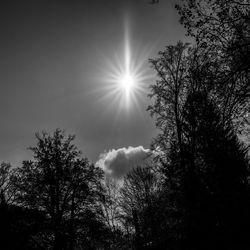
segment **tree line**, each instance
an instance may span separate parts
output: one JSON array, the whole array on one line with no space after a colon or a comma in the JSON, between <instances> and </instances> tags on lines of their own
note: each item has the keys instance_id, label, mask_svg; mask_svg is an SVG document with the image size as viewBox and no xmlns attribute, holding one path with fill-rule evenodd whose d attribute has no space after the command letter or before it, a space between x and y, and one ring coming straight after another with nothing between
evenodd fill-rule
<instances>
[{"instance_id":1,"label":"tree line","mask_svg":"<svg viewBox=\"0 0 250 250\"><path fill-rule=\"evenodd\" d=\"M250 5L248 0L183 0L176 7L188 35L194 38L194 44L179 42L175 45L166 46L155 59L150 59L151 65L157 73L157 80L151 87L150 97L153 104L147 108L155 120L159 133L152 143L152 151L156 152L153 160L135 168L121 180L114 179L88 161L74 145L74 136L68 136L59 128L52 134L43 133L36 134L37 144L29 149L33 152L33 160L24 161L20 167L14 169L9 163L2 163L0 169L0 229L1 245L8 249L133 249L137 250L156 249L182 250L215 249L248 249L250 242L250 202L249 169L249 107L250 85L249 81L250 61Z\"/></svg>"}]
</instances>

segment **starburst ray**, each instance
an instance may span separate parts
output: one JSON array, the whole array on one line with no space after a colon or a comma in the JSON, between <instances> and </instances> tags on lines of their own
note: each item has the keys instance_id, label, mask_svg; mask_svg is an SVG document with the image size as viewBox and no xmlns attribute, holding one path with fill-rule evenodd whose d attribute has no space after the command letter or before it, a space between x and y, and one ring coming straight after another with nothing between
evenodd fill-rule
<instances>
[{"instance_id":1,"label":"starburst ray","mask_svg":"<svg viewBox=\"0 0 250 250\"><path fill-rule=\"evenodd\" d=\"M101 69L102 73L98 80L102 84L99 88L102 92L102 97L98 99L101 101L108 100L110 105L113 105L118 108L119 113L122 109L131 110L132 105L137 109L139 109L139 102L147 95L148 91L148 86L147 82L155 76L149 73L149 70L146 64L150 54L151 50L147 47L141 48L137 51L132 50L131 43L129 28L128 22L125 22L124 42L123 49L123 53L116 53L112 60L105 58L105 67Z\"/></svg>"}]
</instances>

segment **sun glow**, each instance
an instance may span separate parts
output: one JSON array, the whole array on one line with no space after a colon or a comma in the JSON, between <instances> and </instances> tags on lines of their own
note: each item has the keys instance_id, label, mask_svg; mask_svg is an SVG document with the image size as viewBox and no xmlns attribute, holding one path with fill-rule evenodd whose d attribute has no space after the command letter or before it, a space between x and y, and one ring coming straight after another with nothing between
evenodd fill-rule
<instances>
[{"instance_id":1,"label":"sun glow","mask_svg":"<svg viewBox=\"0 0 250 250\"><path fill-rule=\"evenodd\" d=\"M121 86L127 94L128 93L131 91L133 91L134 86L135 82L135 80L133 76L129 74L127 74L123 76L120 81Z\"/></svg>"},{"instance_id":2,"label":"sun glow","mask_svg":"<svg viewBox=\"0 0 250 250\"><path fill-rule=\"evenodd\" d=\"M151 49L145 46L140 46L138 50L132 50L131 45L131 40L129 34L129 26L127 21L125 24L125 32L123 48L120 53L116 53L114 58L111 60L105 57L105 68L102 68L103 72L99 79L103 86L98 90L103 89L107 93L103 95L101 99L107 99L111 105L118 108L118 111L125 108L131 111L131 107L134 106L140 109L139 104L139 100L145 98L148 93L148 84L145 82L153 78L152 74L149 74L148 69L148 60Z\"/></svg>"}]
</instances>

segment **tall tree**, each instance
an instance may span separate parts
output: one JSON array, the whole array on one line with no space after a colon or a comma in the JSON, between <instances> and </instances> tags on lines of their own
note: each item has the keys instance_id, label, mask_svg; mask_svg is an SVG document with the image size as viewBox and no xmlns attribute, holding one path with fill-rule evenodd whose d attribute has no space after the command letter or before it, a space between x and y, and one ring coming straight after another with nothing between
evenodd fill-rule
<instances>
[{"instance_id":1,"label":"tall tree","mask_svg":"<svg viewBox=\"0 0 250 250\"><path fill-rule=\"evenodd\" d=\"M30 148L34 155L34 160L30 161L24 161L23 166L18 169L18 173L15 181L19 191L19 202L29 208L44 211L49 218L53 241L53 249L74 249L77 235L84 224L83 220L86 211L90 210L94 203L95 194L98 190L98 183L102 176L101 170L97 169L85 158L81 158L81 153L73 143L74 137L70 135L66 137L63 131L58 129L51 135L46 133L36 134L37 145Z\"/></svg>"},{"instance_id":2,"label":"tall tree","mask_svg":"<svg viewBox=\"0 0 250 250\"><path fill-rule=\"evenodd\" d=\"M159 76L159 80L152 87L152 96L155 103L148 108L156 118L156 126L162 131L156 139L155 144L160 147L162 152L158 157L162 165L162 170L165 180L165 197L164 202L167 208L165 212L168 216L166 223L171 233L168 237L173 241L173 245L181 249L200 249L203 242L208 242L206 246L214 248L217 243L230 248L230 244L224 243L229 236L231 245L239 243L240 235L247 235L248 230L244 218L249 221L246 211L249 206L247 190L248 166L246 158L246 151L240 144L231 127L233 116L227 115L227 122L225 122L225 110L230 112L231 106L222 105L219 99L217 76L223 72L218 60L214 63L210 52L199 46L184 50L183 64L185 68L181 78L174 78L178 73L178 67L176 67L175 53L168 53L173 46L167 47L166 51L160 52L160 58L151 61ZM246 236L242 237L242 247L246 247ZM230 92L226 92L222 94L225 101ZM236 100L232 105L242 105L240 101ZM233 213L237 214L236 219L232 220ZM175 84L175 79L179 79L179 84ZM179 49L178 44L173 51ZM214 235L214 231L218 234L218 238ZM197 234L201 240L197 241ZM219 92L222 93L223 86ZM214 105L210 100L213 99Z\"/></svg>"},{"instance_id":3,"label":"tall tree","mask_svg":"<svg viewBox=\"0 0 250 250\"><path fill-rule=\"evenodd\" d=\"M120 191L121 195L120 200L121 212L123 216L123 223L131 229L130 232L134 237L134 242L137 249L152 249L157 246L158 242L160 217L156 216L158 211L157 205L158 199L158 193L160 189L159 181L157 176L150 165L146 167L138 167L134 169L125 177L123 185Z\"/></svg>"},{"instance_id":4,"label":"tall tree","mask_svg":"<svg viewBox=\"0 0 250 250\"><path fill-rule=\"evenodd\" d=\"M248 0L237 1L219 0L183 0L181 4L176 6L181 16L181 22L187 29L187 34L195 38L198 46L206 53L210 63L214 65L213 81L208 84L214 84L214 88L213 97L223 111L224 119L233 119L241 117L249 110L250 83L249 85L250 63L250 5Z\"/></svg>"},{"instance_id":5,"label":"tall tree","mask_svg":"<svg viewBox=\"0 0 250 250\"><path fill-rule=\"evenodd\" d=\"M187 90L189 86L188 75L189 49L188 44L179 43L175 46L167 46L164 51L159 52L159 57L156 59L151 59L150 62L157 73L159 78L154 85L151 86L151 92L150 97L154 99L154 104L148 107L151 115L156 117L156 127L162 132L156 139L156 144L163 150L169 149L169 145L170 139L175 140L181 153L183 141L181 124L182 116L182 109L185 102Z\"/></svg>"},{"instance_id":6,"label":"tall tree","mask_svg":"<svg viewBox=\"0 0 250 250\"><path fill-rule=\"evenodd\" d=\"M184 114L186 123L189 124L186 131L189 138L187 148L192 160L189 166L193 169L192 173L199 182L202 197L197 199L200 205L200 210L206 211L203 215L203 219L205 226L201 224L197 229L206 233L205 237L208 243L218 244L229 249L238 246L242 249L246 249L249 243L246 236L249 232L249 228L250 222L248 214L249 206L249 195L247 191L249 172L249 165L247 155L247 149L238 141L237 137L230 126L225 127L221 121L221 115L218 109L205 93L194 93L189 96ZM195 191L194 188L190 195L194 196ZM217 236L213 235L216 231Z\"/></svg>"},{"instance_id":7,"label":"tall tree","mask_svg":"<svg viewBox=\"0 0 250 250\"><path fill-rule=\"evenodd\" d=\"M234 249L237 245L242 249L246 249L249 244L247 236L249 232L250 219L247 211L249 210L249 202L248 185L247 180L249 176L249 168L247 159L246 150L239 142L236 135L230 127L225 128L222 122L220 113L216 106L210 101L207 94L203 92L195 92L189 94L183 110L184 157L185 167L179 171L178 165L179 152L175 150L174 144L168 155L169 163L164 165L165 170L167 190L166 190L169 204L176 208L179 225L177 223L173 228L175 235L179 235L179 241L181 249L209 249L217 247L219 248ZM177 245L178 243L177 236L175 238Z\"/></svg>"},{"instance_id":8,"label":"tall tree","mask_svg":"<svg viewBox=\"0 0 250 250\"><path fill-rule=\"evenodd\" d=\"M120 221L121 209L119 205L120 192L121 184L119 180L115 179L112 177L107 175L104 179L103 186L105 191L101 197L100 201L102 216L104 222L107 226L110 232L110 249L118 249L116 248L122 249L126 248L127 242L126 242L124 237L122 236L124 235Z\"/></svg>"},{"instance_id":9,"label":"tall tree","mask_svg":"<svg viewBox=\"0 0 250 250\"><path fill-rule=\"evenodd\" d=\"M0 165L0 203L5 203L10 204L14 202L15 198L15 191L16 191L13 185L12 179L13 179L15 173L15 169L8 163L2 162Z\"/></svg>"}]
</instances>

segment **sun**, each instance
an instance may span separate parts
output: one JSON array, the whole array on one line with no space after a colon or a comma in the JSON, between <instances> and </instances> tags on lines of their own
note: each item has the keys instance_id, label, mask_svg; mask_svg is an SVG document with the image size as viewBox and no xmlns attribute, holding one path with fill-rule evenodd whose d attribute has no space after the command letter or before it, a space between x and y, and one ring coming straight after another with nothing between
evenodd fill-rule
<instances>
[{"instance_id":1,"label":"sun","mask_svg":"<svg viewBox=\"0 0 250 250\"><path fill-rule=\"evenodd\" d=\"M100 67L101 71L98 80L103 86L98 88L102 91L103 95L100 100L106 100L110 106L117 108L118 113L119 112L124 109L128 111L133 111L136 107L140 112L141 110L139 103L140 100L144 100L148 93L148 83L149 79L153 79L154 76L149 72L147 67L148 63L149 54L152 49L146 46L140 46L139 49L132 49L130 36L129 35L129 26L127 22L125 27L123 48L119 49L119 51L114 51L115 55L113 58L105 57L105 67Z\"/></svg>"},{"instance_id":2,"label":"sun","mask_svg":"<svg viewBox=\"0 0 250 250\"><path fill-rule=\"evenodd\" d=\"M120 86L125 92L126 93L128 94L133 91L133 89L135 86L136 80L134 76L128 73L124 75L123 75L120 80Z\"/></svg>"}]
</instances>

